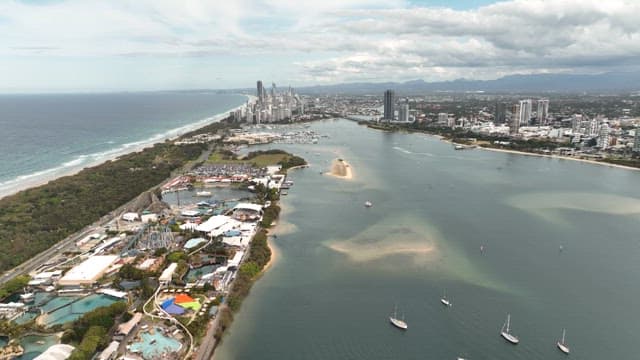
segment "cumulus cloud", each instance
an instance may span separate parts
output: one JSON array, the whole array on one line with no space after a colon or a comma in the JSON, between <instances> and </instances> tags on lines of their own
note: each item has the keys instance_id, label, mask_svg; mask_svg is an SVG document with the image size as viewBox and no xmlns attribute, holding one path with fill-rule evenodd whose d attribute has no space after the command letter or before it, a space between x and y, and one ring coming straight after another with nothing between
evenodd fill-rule
<instances>
[{"instance_id":1,"label":"cumulus cloud","mask_svg":"<svg viewBox=\"0 0 640 360\"><path fill-rule=\"evenodd\" d=\"M254 67L270 65L273 69L285 68L293 83L305 83L374 80L405 80L418 78L437 80L460 78L494 78L505 74L541 72L595 72L637 69L640 52L640 23L635 18L640 11L640 2L621 0L594 1L590 0L512 0L472 9L458 10L441 7L419 7L401 0L326 0L322 1L262 0L215 1L195 0L147 0L107 2L95 0L67 0L36 6L16 1L0 3L1 56L116 58L128 57L167 58L205 58L231 54L240 57L256 59Z\"/></svg>"}]
</instances>

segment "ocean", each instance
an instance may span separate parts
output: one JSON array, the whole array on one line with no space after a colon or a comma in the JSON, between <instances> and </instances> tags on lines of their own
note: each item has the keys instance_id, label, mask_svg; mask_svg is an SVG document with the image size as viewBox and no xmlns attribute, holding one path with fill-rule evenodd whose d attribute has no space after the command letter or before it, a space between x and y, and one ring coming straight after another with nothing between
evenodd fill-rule
<instances>
[{"instance_id":1,"label":"ocean","mask_svg":"<svg viewBox=\"0 0 640 360\"><path fill-rule=\"evenodd\" d=\"M0 126L2 137L0 144L0 197L14 192L79 170L85 167L98 164L118 156L183 133L213 121L246 102L247 96L203 91L194 92L159 92L92 94L0 95Z\"/></svg>"},{"instance_id":2,"label":"ocean","mask_svg":"<svg viewBox=\"0 0 640 360\"><path fill-rule=\"evenodd\" d=\"M281 148L308 159L310 168L292 170L288 176L296 183L282 199L283 212L276 231L277 260L254 286L215 355L215 360L270 359L322 360L327 359L377 360L410 359L567 359L556 347L564 327L572 358L588 360L637 358L637 341L640 330L640 312L636 303L640 295L640 245L638 234L640 219L640 172L564 160L476 150L455 151L452 145L425 134L388 133L370 129L345 120L329 120L311 124L309 129L329 136L312 145L270 145L247 149ZM353 168L354 178L351 182L326 175L334 158L344 158ZM500 331L510 313L512 333L521 339L515 347L500 337ZM393 327L387 319L396 305L408 324L407 332ZM444 307L439 300L445 293L454 306ZM374 204L368 209L363 205L367 200Z\"/></svg>"}]
</instances>

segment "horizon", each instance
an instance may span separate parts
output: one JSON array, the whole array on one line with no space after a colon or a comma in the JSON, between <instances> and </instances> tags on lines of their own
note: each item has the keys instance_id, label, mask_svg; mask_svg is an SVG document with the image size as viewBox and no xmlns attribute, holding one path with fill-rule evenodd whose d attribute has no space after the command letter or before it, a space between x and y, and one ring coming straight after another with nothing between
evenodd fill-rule
<instances>
[{"instance_id":1,"label":"horizon","mask_svg":"<svg viewBox=\"0 0 640 360\"><path fill-rule=\"evenodd\" d=\"M305 87L367 82L405 82L419 79L428 82L453 81L461 79L492 80L511 75L547 74L594 74L638 71L637 54L640 50L640 26L633 18L640 5L621 0L604 3L569 0L560 2L512 0L508 1L474 0L451 2L443 0L406 1L359 0L300 3L288 0L272 0L225 4L195 1L185 4L168 1L112 2L65 0L16 0L0 4L0 28L5 35L1 41L0 74L4 80L0 93L96 93L211 89L224 90L250 88L257 78L295 87Z\"/></svg>"}]
</instances>

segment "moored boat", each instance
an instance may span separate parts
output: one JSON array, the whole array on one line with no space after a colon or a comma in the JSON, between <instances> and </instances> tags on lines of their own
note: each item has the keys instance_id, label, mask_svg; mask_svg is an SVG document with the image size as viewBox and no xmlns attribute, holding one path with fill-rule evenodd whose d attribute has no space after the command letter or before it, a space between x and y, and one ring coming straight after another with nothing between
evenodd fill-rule
<instances>
[{"instance_id":1,"label":"moored boat","mask_svg":"<svg viewBox=\"0 0 640 360\"><path fill-rule=\"evenodd\" d=\"M563 329L562 339L561 340L557 342L557 346L563 353L568 354L570 353L570 350L568 346L565 341L565 339L566 329Z\"/></svg>"},{"instance_id":2,"label":"moored boat","mask_svg":"<svg viewBox=\"0 0 640 360\"><path fill-rule=\"evenodd\" d=\"M399 329L405 330L409 329L407 324L404 320L404 315L402 320L397 317L397 306L395 306L393 315L389 317L390 322Z\"/></svg>"},{"instance_id":3,"label":"moored boat","mask_svg":"<svg viewBox=\"0 0 640 360\"><path fill-rule=\"evenodd\" d=\"M519 342L519 338L514 335L510 333L510 314L508 314L506 323L503 326L501 330L501 335L504 339L513 344L518 344Z\"/></svg>"},{"instance_id":4,"label":"moored boat","mask_svg":"<svg viewBox=\"0 0 640 360\"><path fill-rule=\"evenodd\" d=\"M440 299L441 303L447 307L451 307L452 305L451 301L447 299L446 294L446 290L442 298Z\"/></svg>"}]
</instances>

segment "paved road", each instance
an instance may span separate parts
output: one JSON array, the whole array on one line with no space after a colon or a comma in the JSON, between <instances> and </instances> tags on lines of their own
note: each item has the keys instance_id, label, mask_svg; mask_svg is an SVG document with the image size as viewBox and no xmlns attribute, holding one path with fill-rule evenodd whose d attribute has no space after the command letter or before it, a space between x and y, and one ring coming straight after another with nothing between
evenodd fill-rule
<instances>
[{"instance_id":1,"label":"paved road","mask_svg":"<svg viewBox=\"0 0 640 360\"><path fill-rule=\"evenodd\" d=\"M220 315L225 308L226 308L226 304L222 303L218 308L218 312L213 320L209 322L209 325L206 333L202 340L195 357L195 360L207 360L211 359L217 342L215 336L216 329L218 328Z\"/></svg>"}]
</instances>

